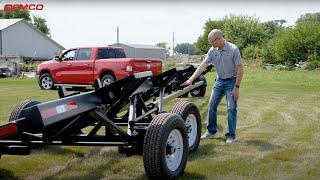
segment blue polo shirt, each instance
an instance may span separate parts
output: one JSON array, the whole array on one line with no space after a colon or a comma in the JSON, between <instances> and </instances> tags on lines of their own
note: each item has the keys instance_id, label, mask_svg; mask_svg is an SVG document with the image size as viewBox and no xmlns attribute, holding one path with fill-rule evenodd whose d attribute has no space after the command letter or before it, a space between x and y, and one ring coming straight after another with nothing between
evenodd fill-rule
<instances>
[{"instance_id":1,"label":"blue polo shirt","mask_svg":"<svg viewBox=\"0 0 320 180\"><path fill-rule=\"evenodd\" d=\"M229 42L225 41L224 49L220 49L211 47L208 52L206 58L204 62L207 64L211 64L210 63L214 64L216 70L218 75L218 78L223 79L231 78L237 76L237 70L236 65L244 64L241 57L240 52L237 46Z\"/></svg>"}]
</instances>

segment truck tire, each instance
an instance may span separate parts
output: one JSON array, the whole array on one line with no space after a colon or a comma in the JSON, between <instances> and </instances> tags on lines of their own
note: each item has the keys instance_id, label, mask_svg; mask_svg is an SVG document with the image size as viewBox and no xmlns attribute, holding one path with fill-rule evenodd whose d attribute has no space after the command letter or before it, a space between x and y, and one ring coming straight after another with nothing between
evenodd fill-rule
<instances>
[{"instance_id":1,"label":"truck tire","mask_svg":"<svg viewBox=\"0 0 320 180\"><path fill-rule=\"evenodd\" d=\"M39 85L41 89L46 90L50 90L55 88L54 84L54 80L50 74L49 73L45 73L41 75L39 79Z\"/></svg>"},{"instance_id":2,"label":"truck tire","mask_svg":"<svg viewBox=\"0 0 320 180\"><path fill-rule=\"evenodd\" d=\"M173 113L181 116L185 123L187 129L188 135L189 153L195 152L197 149L199 145L201 133L201 118L199 110L197 106L193 103L185 101L180 101L175 104L171 111L171 113Z\"/></svg>"},{"instance_id":3,"label":"truck tire","mask_svg":"<svg viewBox=\"0 0 320 180\"><path fill-rule=\"evenodd\" d=\"M104 75L101 79L101 83L102 87L103 87L112 83L115 82L115 78L111 75L108 74Z\"/></svg>"},{"instance_id":4,"label":"truck tire","mask_svg":"<svg viewBox=\"0 0 320 180\"><path fill-rule=\"evenodd\" d=\"M204 85L198 87L190 91L191 96L194 97L203 97L205 95L206 91L206 85L207 83L205 78L202 74L200 77L199 75L198 81L195 82L203 81L204 83Z\"/></svg>"},{"instance_id":5,"label":"truck tire","mask_svg":"<svg viewBox=\"0 0 320 180\"><path fill-rule=\"evenodd\" d=\"M161 113L154 117L149 126L147 130L144 138L143 151L143 156L144 166L147 176L151 179L174 179L183 174L186 165L188 153L188 141L187 130L181 117L175 114L169 113Z\"/></svg>"}]
</instances>

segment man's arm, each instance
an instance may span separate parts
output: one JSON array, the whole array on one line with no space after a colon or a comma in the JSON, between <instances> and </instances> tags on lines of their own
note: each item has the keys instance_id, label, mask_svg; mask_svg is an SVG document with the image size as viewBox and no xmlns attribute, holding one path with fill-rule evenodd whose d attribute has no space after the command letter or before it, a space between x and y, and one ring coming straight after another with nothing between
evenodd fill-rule
<instances>
[{"instance_id":1,"label":"man's arm","mask_svg":"<svg viewBox=\"0 0 320 180\"><path fill-rule=\"evenodd\" d=\"M243 69L243 65L241 64L236 66L237 70L237 72L236 85L240 86L243 76L243 71L244 73Z\"/></svg>"},{"instance_id":2,"label":"man's arm","mask_svg":"<svg viewBox=\"0 0 320 180\"><path fill-rule=\"evenodd\" d=\"M241 64L237 65L236 64L237 71L236 86L240 86L243 76L243 65ZM238 100L239 96L239 88L235 87L234 88L232 93L232 97L233 96L235 100Z\"/></svg>"},{"instance_id":3,"label":"man's arm","mask_svg":"<svg viewBox=\"0 0 320 180\"><path fill-rule=\"evenodd\" d=\"M194 80L199 76L201 75L203 71L207 68L208 64L205 63L205 61L202 61L202 63L200 65L193 74L187 81L182 84L181 85L181 86L190 85L191 85Z\"/></svg>"}]
</instances>

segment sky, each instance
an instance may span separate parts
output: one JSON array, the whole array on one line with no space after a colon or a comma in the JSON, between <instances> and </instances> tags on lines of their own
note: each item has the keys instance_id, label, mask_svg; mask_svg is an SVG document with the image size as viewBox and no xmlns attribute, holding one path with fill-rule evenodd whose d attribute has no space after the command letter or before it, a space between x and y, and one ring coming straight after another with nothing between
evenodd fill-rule
<instances>
[{"instance_id":1,"label":"sky","mask_svg":"<svg viewBox=\"0 0 320 180\"><path fill-rule=\"evenodd\" d=\"M31 11L31 14L38 15L46 19L51 32L51 37L57 42L66 48L85 46L104 46L116 43L117 39L117 27L119 27L120 43L129 43L154 45L160 42L165 42L172 47L173 31L175 35L175 43L194 43L203 32L204 23L210 18L214 20L220 19L227 15L233 14L254 16L262 22L279 19L283 19L287 20L286 26L294 25L295 22L302 14L316 12L320 12L320 2L315 0L309 0L301 2L297 1L280 1L282 0L260 1L257 2L252 0L242 1L231 0L226 2L202 0L196 1L181 0L149 1L145 0L135 1L124 0L114 1L102 1L96 0L92 1L81 1L71 0L67 1L51 0L1 0L0 7L8 3L40 3L44 4L44 9L40 11Z\"/></svg>"}]
</instances>

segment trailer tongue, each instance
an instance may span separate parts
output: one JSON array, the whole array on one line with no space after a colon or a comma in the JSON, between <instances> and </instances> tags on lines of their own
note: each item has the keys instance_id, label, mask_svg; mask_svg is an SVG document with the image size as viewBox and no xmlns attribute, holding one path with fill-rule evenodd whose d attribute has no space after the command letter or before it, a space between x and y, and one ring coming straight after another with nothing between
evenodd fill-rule
<instances>
[{"instance_id":1,"label":"trailer tongue","mask_svg":"<svg viewBox=\"0 0 320 180\"><path fill-rule=\"evenodd\" d=\"M58 91L60 99L42 103L34 101L26 101L16 106L10 116L10 122L0 127L0 155L8 154L15 155L25 155L30 154L30 148L34 146L53 145L98 146L119 146L119 152L129 155L142 155L146 172L149 177L158 177L175 178L183 173L186 164L188 153L196 151L200 142L201 120L199 111L196 105L182 100L176 104L170 113L163 112L163 107L167 101L180 96L194 89L207 87L204 81L199 81L188 87L179 86L190 77L195 70L194 66L182 70L172 69L155 76L150 72L137 73L117 81L107 86L85 93L68 94L62 86ZM151 100L158 98L155 102Z\"/></svg>"}]
</instances>

